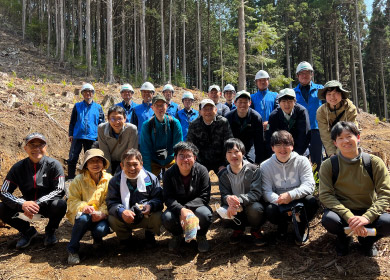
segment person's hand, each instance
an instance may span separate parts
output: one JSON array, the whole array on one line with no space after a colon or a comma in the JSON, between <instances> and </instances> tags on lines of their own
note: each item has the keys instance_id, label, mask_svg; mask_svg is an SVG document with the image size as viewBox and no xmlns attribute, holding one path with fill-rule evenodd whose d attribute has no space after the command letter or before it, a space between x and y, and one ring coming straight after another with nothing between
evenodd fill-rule
<instances>
[{"instance_id":1,"label":"person's hand","mask_svg":"<svg viewBox=\"0 0 390 280\"><path fill-rule=\"evenodd\" d=\"M183 208L181 209L180 222L183 229L185 228L185 224L186 218L189 214L195 214L189 209Z\"/></svg>"},{"instance_id":2,"label":"person's hand","mask_svg":"<svg viewBox=\"0 0 390 280\"><path fill-rule=\"evenodd\" d=\"M151 206L149 204L145 204L144 203L142 212L144 216L145 216L149 215L151 210Z\"/></svg>"},{"instance_id":3,"label":"person's hand","mask_svg":"<svg viewBox=\"0 0 390 280\"><path fill-rule=\"evenodd\" d=\"M103 213L101 213L101 212L97 214L95 212L91 214L92 222L98 222L102 220L106 219L107 215Z\"/></svg>"},{"instance_id":4,"label":"person's hand","mask_svg":"<svg viewBox=\"0 0 390 280\"><path fill-rule=\"evenodd\" d=\"M348 224L351 229L357 236L366 237L367 235L367 230L364 226L370 223L370 221L366 218L362 216L355 216L348 219Z\"/></svg>"},{"instance_id":5,"label":"person's hand","mask_svg":"<svg viewBox=\"0 0 390 280\"><path fill-rule=\"evenodd\" d=\"M263 130L266 131L267 129L268 121L264 121L263 124Z\"/></svg>"},{"instance_id":6,"label":"person's hand","mask_svg":"<svg viewBox=\"0 0 390 280\"><path fill-rule=\"evenodd\" d=\"M38 213L40 208L38 204L34 201L25 201L22 206L22 210L23 210L25 215L29 218L32 219L34 214L36 214Z\"/></svg>"},{"instance_id":7,"label":"person's hand","mask_svg":"<svg viewBox=\"0 0 390 280\"><path fill-rule=\"evenodd\" d=\"M73 136L69 136L69 141L71 144L73 140Z\"/></svg>"},{"instance_id":8,"label":"person's hand","mask_svg":"<svg viewBox=\"0 0 390 280\"><path fill-rule=\"evenodd\" d=\"M227 216L230 218L234 217L233 216L237 215L237 210L239 210L235 207L233 207L229 206L227 210Z\"/></svg>"},{"instance_id":9,"label":"person's hand","mask_svg":"<svg viewBox=\"0 0 390 280\"><path fill-rule=\"evenodd\" d=\"M240 206L240 202L238 197L234 195L228 195L226 199L229 206L229 207L238 208Z\"/></svg>"},{"instance_id":10,"label":"person's hand","mask_svg":"<svg viewBox=\"0 0 390 280\"><path fill-rule=\"evenodd\" d=\"M129 210L124 210L122 214L122 218L125 222L129 224L133 223L135 217L135 213L133 211Z\"/></svg>"},{"instance_id":11,"label":"person's hand","mask_svg":"<svg viewBox=\"0 0 390 280\"><path fill-rule=\"evenodd\" d=\"M287 192L280 194L276 202L279 204L289 204L292 200L292 199L289 193Z\"/></svg>"},{"instance_id":12,"label":"person's hand","mask_svg":"<svg viewBox=\"0 0 390 280\"><path fill-rule=\"evenodd\" d=\"M87 214L92 214L95 210L95 208L93 206L87 205L82 209L82 213Z\"/></svg>"}]
</instances>

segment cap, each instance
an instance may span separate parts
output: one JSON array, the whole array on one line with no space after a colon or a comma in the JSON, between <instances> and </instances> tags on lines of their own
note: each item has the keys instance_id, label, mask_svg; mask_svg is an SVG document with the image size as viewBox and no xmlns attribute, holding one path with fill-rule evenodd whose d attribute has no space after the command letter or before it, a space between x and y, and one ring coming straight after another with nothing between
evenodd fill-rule
<instances>
[{"instance_id":1,"label":"cap","mask_svg":"<svg viewBox=\"0 0 390 280\"><path fill-rule=\"evenodd\" d=\"M338 88L342 94L342 99L347 99L348 97L349 91L346 90L342 88L342 84L338 81L336 80L333 80L329 81L325 84L323 89L319 89L318 92L318 98L321 100L326 100L326 93L329 88Z\"/></svg>"},{"instance_id":2,"label":"cap","mask_svg":"<svg viewBox=\"0 0 390 280\"><path fill-rule=\"evenodd\" d=\"M152 98L152 105L154 105L157 101L161 100L166 103L167 103L167 102L164 96L160 94L158 94Z\"/></svg>"},{"instance_id":3,"label":"cap","mask_svg":"<svg viewBox=\"0 0 390 280\"><path fill-rule=\"evenodd\" d=\"M213 100L209 99L203 99L200 103L200 109L203 109L205 106L210 104L211 105L215 107L215 104Z\"/></svg>"},{"instance_id":4,"label":"cap","mask_svg":"<svg viewBox=\"0 0 390 280\"><path fill-rule=\"evenodd\" d=\"M296 95L294 90L290 88L286 88L284 89L279 91L279 93L277 97L278 100L283 97L288 96L295 98L296 98Z\"/></svg>"},{"instance_id":5,"label":"cap","mask_svg":"<svg viewBox=\"0 0 390 280\"><path fill-rule=\"evenodd\" d=\"M104 169L106 169L108 168L110 164L108 160L104 157L104 153L102 150L94 148L93 148L91 149L90 149L85 152L83 161L79 169L81 170L84 169L85 165L89 159L93 158L94 157L100 157L100 158L104 159Z\"/></svg>"},{"instance_id":6,"label":"cap","mask_svg":"<svg viewBox=\"0 0 390 280\"><path fill-rule=\"evenodd\" d=\"M186 98L194 100L193 94L191 92L187 91L185 91L182 96L182 99L185 99Z\"/></svg>"},{"instance_id":7,"label":"cap","mask_svg":"<svg viewBox=\"0 0 390 280\"><path fill-rule=\"evenodd\" d=\"M261 70L257 72L255 76L255 80L261 79L266 78L264 79L269 79L270 77L268 73L268 72L265 71L265 70Z\"/></svg>"},{"instance_id":8,"label":"cap","mask_svg":"<svg viewBox=\"0 0 390 280\"><path fill-rule=\"evenodd\" d=\"M299 72L307 70L308 71L314 71L312 66L309 62L303 61L299 63L296 69L296 74L300 73Z\"/></svg>"},{"instance_id":9,"label":"cap","mask_svg":"<svg viewBox=\"0 0 390 280\"><path fill-rule=\"evenodd\" d=\"M223 92L228 91L234 91L235 93L235 89L233 85L229 84L227 84L224 88Z\"/></svg>"},{"instance_id":10,"label":"cap","mask_svg":"<svg viewBox=\"0 0 390 280\"><path fill-rule=\"evenodd\" d=\"M172 85L170 84L166 84L163 88L164 89L161 91L165 92L163 91L168 90L174 92L174 89Z\"/></svg>"},{"instance_id":11,"label":"cap","mask_svg":"<svg viewBox=\"0 0 390 280\"><path fill-rule=\"evenodd\" d=\"M244 90L240 91L239 91L235 97L235 101L236 101L240 98L246 98L250 100L251 100L251 96L250 93Z\"/></svg>"},{"instance_id":12,"label":"cap","mask_svg":"<svg viewBox=\"0 0 390 280\"><path fill-rule=\"evenodd\" d=\"M155 88L152 83L148 82L144 82L146 83L143 83L140 89L142 92L142 90L149 91L153 91L153 93L155 92Z\"/></svg>"},{"instance_id":13,"label":"cap","mask_svg":"<svg viewBox=\"0 0 390 280\"><path fill-rule=\"evenodd\" d=\"M45 136L39 133L35 132L33 133L32 133L26 136L24 140L25 140L25 144L26 144L31 141L35 139L38 139L46 143L47 143Z\"/></svg>"},{"instance_id":14,"label":"cap","mask_svg":"<svg viewBox=\"0 0 390 280\"><path fill-rule=\"evenodd\" d=\"M132 91L130 92L134 93L134 91L133 87L129 84L123 84L121 88L120 92L125 91Z\"/></svg>"},{"instance_id":15,"label":"cap","mask_svg":"<svg viewBox=\"0 0 390 280\"><path fill-rule=\"evenodd\" d=\"M219 93L221 91L219 86L217 85L211 85L209 88L208 92L210 92L214 89L216 89Z\"/></svg>"},{"instance_id":16,"label":"cap","mask_svg":"<svg viewBox=\"0 0 390 280\"><path fill-rule=\"evenodd\" d=\"M94 88L91 84L87 83L83 84L83 85L81 89L81 93L82 92L86 90L89 90L93 92L93 93L95 92Z\"/></svg>"}]
</instances>

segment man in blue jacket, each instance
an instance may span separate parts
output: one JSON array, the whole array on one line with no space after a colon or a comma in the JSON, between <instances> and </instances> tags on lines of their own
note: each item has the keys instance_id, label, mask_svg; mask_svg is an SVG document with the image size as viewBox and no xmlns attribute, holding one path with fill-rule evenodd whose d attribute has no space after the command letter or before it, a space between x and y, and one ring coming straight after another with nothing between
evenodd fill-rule
<instances>
[{"instance_id":1,"label":"man in blue jacket","mask_svg":"<svg viewBox=\"0 0 390 280\"><path fill-rule=\"evenodd\" d=\"M154 113L151 107L152 105L152 100L153 96L155 93L155 88L150 82L146 82L140 87L141 95L143 100L141 104L137 105L133 110L130 122L138 127L138 131L141 131L143 123L147 120L148 120L152 117ZM139 144L140 142L140 133L139 135Z\"/></svg>"},{"instance_id":2,"label":"man in blue jacket","mask_svg":"<svg viewBox=\"0 0 390 280\"><path fill-rule=\"evenodd\" d=\"M142 154L144 168L158 177L162 169L168 168L175 164L173 146L182 140L182 129L180 123L177 119L166 114L167 106L167 102L164 96L157 94L152 101L152 108L155 115L143 123L140 141L140 150Z\"/></svg>"},{"instance_id":3,"label":"man in blue jacket","mask_svg":"<svg viewBox=\"0 0 390 280\"><path fill-rule=\"evenodd\" d=\"M131 116L132 111L138 104L131 100L134 94L134 90L133 87L129 84L123 84L120 92L123 101L114 105L119 106L125 109L126 115L126 122L128 123L130 122Z\"/></svg>"},{"instance_id":4,"label":"man in blue jacket","mask_svg":"<svg viewBox=\"0 0 390 280\"><path fill-rule=\"evenodd\" d=\"M92 145L98 138L98 125L104 122L104 113L101 106L92 100L95 92L94 88L91 84L87 83L82 86L81 93L84 99L83 101L75 104L72 111L69 127L69 140L71 143L68 162L68 179L73 179L75 176L76 167L80 152L83 147L84 152L90 149Z\"/></svg>"},{"instance_id":5,"label":"man in blue jacket","mask_svg":"<svg viewBox=\"0 0 390 280\"><path fill-rule=\"evenodd\" d=\"M175 117L177 113L180 109L180 106L176 103L172 101L172 98L174 94L174 89L172 85L171 84L167 84L163 87L163 91L162 92L165 98L168 103L167 112L167 114L173 117Z\"/></svg>"},{"instance_id":6,"label":"man in blue jacket","mask_svg":"<svg viewBox=\"0 0 390 280\"><path fill-rule=\"evenodd\" d=\"M256 73L255 80L256 85L258 89L256 93L251 95L252 103L251 107L255 110L262 116L263 126L264 132L267 128L269 116L273 110L277 107L277 93L269 91L268 86L269 88L269 82L270 76L265 70L261 70Z\"/></svg>"},{"instance_id":7,"label":"man in blue jacket","mask_svg":"<svg viewBox=\"0 0 390 280\"><path fill-rule=\"evenodd\" d=\"M311 162L316 164L316 170L318 171L320 167L322 159L322 143L319 132L318 125L316 118L316 114L317 110L322 104L317 95L318 94L318 90L323 88L323 86L319 84L315 84L312 80L314 70L311 64L305 61L300 62L296 69L296 73L299 83L295 89L297 103L302 105L308 110L311 130L310 145L309 147Z\"/></svg>"},{"instance_id":8,"label":"man in blue jacket","mask_svg":"<svg viewBox=\"0 0 390 280\"><path fill-rule=\"evenodd\" d=\"M188 91L185 91L182 96L182 100L184 107L182 110L178 111L175 117L179 120L182 128L183 138L184 142L186 140L188 131L189 124L199 116L199 112L196 110L192 108L192 106L194 102L194 98L192 93Z\"/></svg>"}]
</instances>

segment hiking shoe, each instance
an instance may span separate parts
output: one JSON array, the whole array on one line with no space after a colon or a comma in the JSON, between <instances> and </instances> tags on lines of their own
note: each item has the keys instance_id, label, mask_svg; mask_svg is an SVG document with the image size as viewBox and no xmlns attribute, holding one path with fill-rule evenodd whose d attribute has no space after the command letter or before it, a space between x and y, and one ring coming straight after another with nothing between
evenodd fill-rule
<instances>
[{"instance_id":1,"label":"hiking shoe","mask_svg":"<svg viewBox=\"0 0 390 280\"><path fill-rule=\"evenodd\" d=\"M202 253L207 252L210 250L210 246L208 241L206 237L207 236L197 236L198 251Z\"/></svg>"},{"instance_id":2,"label":"hiking shoe","mask_svg":"<svg viewBox=\"0 0 390 280\"><path fill-rule=\"evenodd\" d=\"M352 237L348 237L344 238L341 238L343 239L337 238L336 241L336 250L337 256L346 256L349 252L349 247L352 241Z\"/></svg>"},{"instance_id":3,"label":"hiking shoe","mask_svg":"<svg viewBox=\"0 0 390 280\"><path fill-rule=\"evenodd\" d=\"M58 241L54 232L49 232L51 233L46 232L45 235L44 241L44 245L45 247L54 245L54 244L58 243Z\"/></svg>"},{"instance_id":4,"label":"hiking shoe","mask_svg":"<svg viewBox=\"0 0 390 280\"><path fill-rule=\"evenodd\" d=\"M302 241L297 239L297 237L295 237L295 244L298 246L303 246L309 242L309 239L306 239L307 234L304 234L302 238L303 239ZM303 241L304 240L306 241Z\"/></svg>"},{"instance_id":5,"label":"hiking shoe","mask_svg":"<svg viewBox=\"0 0 390 280\"><path fill-rule=\"evenodd\" d=\"M251 231L251 235L252 235L254 239L253 241L255 245L261 247L259 246L263 246L266 245L266 241L264 236L260 228L259 230L255 231Z\"/></svg>"},{"instance_id":6,"label":"hiking shoe","mask_svg":"<svg viewBox=\"0 0 390 280\"><path fill-rule=\"evenodd\" d=\"M156 242L154 233L150 231L146 230L145 231L145 238L146 248L150 249L156 247Z\"/></svg>"},{"instance_id":7,"label":"hiking shoe","mask_svg":"<svg viewBox=\"0 0 390 280\"><path fill-rule=\"evenodd\" d=\"M80 259L78 253L69 253L67 262L68 262L69 265L75 265L80 263Z\"/></svg>"},{"instance_id":8,"label":"hiking shoe","mask_svg":"<svg viewBox=\"0 0 390 280\"><path fill-rule=\"evenodd\" d=\"M182 240L182 236L173 236L171 240L169 242L169 251L177 251L180 247Z\"/></svg>"},{"instance_id":9,"label":"hiking shoe","mask_svg":"<svg viewBox=\"0 0 390 280\"><path fill-rule=\"evenodd\" d=\"M26 232L27 233L21 233L21 238L17 241L16 246L17 249L23 249L29 246L33 238L37 236L38 234L35 228L34 227L30 227Z\"/></svg>"},{"instance_id":10,"label":"hiking shoe","mask_svg":"<svg viewBox=\"0 0 390 280\"><path fill-rule=\"evenodd\" d=\"M232 245L238 244L241 240L244 234L244 231L242 230L234 230L231 235L229 239L229 243Z\"/></svg>"}]
</instances>

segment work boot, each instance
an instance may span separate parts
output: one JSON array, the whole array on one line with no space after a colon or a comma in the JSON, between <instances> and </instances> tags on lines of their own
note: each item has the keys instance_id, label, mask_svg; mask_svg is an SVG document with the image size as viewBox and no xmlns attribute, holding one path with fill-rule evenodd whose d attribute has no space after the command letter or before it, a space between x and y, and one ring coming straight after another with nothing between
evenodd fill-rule
<instances>
[{"instance_id":1,"label":"work boot","mask_svg":"<svg viewBox=\"0 0 390 280\"><path fill-rule=\"evenodd\" d=\"M58 240L57 239L54 231L50 232L47 232L45 233L44 244L45 247L54 245L54 244L58 243Z\"/></svg>"},{"instance_id":2,"label":"work boot","mask_svg":"<svg viewBox=\"0 0 390 280\"><path fill-rule=\"evenodd\" d=\"M154 233L150 231L146 230L145 231L145 238L146 248L151 249L155 247L156 247L156 242Z\"/></svg>"}]
</instances>

